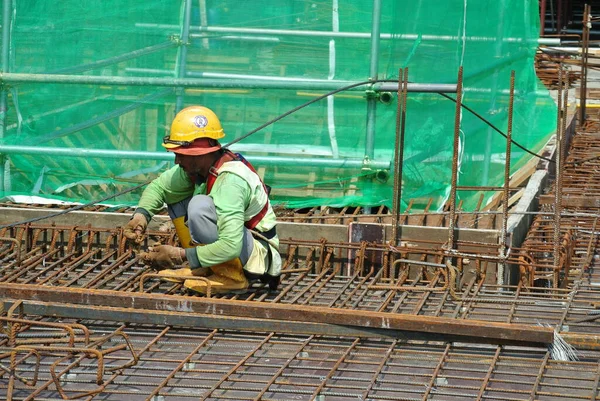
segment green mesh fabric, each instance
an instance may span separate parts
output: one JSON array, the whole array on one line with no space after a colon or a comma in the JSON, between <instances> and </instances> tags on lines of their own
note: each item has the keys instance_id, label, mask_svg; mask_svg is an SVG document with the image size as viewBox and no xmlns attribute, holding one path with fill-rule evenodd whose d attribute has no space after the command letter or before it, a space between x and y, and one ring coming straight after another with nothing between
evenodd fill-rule
<instances>
[{"instance_id":1,"label":"green mesh fabric","mask_svg":"<svg viewBox=\"0 0 600 401\"><path fill-rule=\"evenodd\" d=\"M15 0L3 14L9 20L2 44L3 72L36 74L37 82L6 79L2 88L7 111L1 117L2 196L27 195L86 203L129 189L161 173L175 161L160 145L177 109L197 103L212 108L219 117L227 135L223 143L231 142L270 120L333 89L372 78L397 80L401 68L408 67L409 82L428 84L457 84L459 66L464 67L464 103L505 133L508 125L508 94L511 70L516 74L512 139L536 152L556 127L556 106L536 77L533 64L539 29L538 1L526 0L481 1L465 0L428 1L420 0L391 1L337 0L316 2L300 0L261 1L223 0L176 1L76 0ZM396 93L391 91L391 101L384 101L365 84L311 104L231 146L232 150L245 154L272 188L272 201L290 207L392 205L397 107ZM402 190L403 208L412 199L414 210L432 202L431 210L442 208L450 189L456 105L438 93L410 93L407 102ZM502 185L504 173L506 139L464 108L461 119L459 185ZM135 205L141 188L103 202ZM479 191L457 193L465 209L474 208L479 199ZM513 145L512 172L532 157ZM174 86L173 79L195 80L195 85ZM371 33L380 31L380 41L371 40Z\"/></svg>"}]
</instances>

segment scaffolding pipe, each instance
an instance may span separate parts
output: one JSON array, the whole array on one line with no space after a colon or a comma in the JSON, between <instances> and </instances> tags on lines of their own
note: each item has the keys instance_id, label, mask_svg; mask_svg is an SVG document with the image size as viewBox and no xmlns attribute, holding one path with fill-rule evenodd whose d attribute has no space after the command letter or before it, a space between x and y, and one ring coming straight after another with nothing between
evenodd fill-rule
<instances>
[{"instance_id":1,"label":"scaffolding pipe","mask_svg":"<svg viewBox=\"0 0 600 401\"><path fill-rule=\"evenodd\" d=\"M203 27L208 26L208 12L206 2L206 0L199 0L199 1L200 23ZM210 42L209 42L208 38L203 38L202 41L202 47L204 50L208 50L210 46Z\"/></svg>"},{"instance_id":2,"label":"scaffolding pipe","mask_svg":"<svg viewBox=\"0 0 600 401\"><path fill-rule=\"evenodd\" d=\"M136 50L116 56L81 65L64 68L48 72L50 74L70 74L78 72L82 72L100 68L108 66L149 54L175 47L175 43L168 41Z\"/></svg>"},{"instance_id":3,"label":"scaffolding pipe","mask_svg":"<svg viewBox=\"0 0 600 401\"><path fill-rule=\"evenodd\" d=\"M247 28L224 27L214 26L210 27L196 26L190 26L190 31L198 32L234 34L255 35L290 36L299 37L347 38L362 39L371 39L371 33L365 32L345 32L298 30ZM465 40L468 42L495 42L499 39L495 37L477 36L466 36L466 37L451 35L432 35L381 33L379 39L390 40L405 40L412 41L416 40L427 41L450 41ZM533 39L515 38L502 38L503 41L514 43L531 42L545 45L547 44L556 45L560 44L560 38L537 38ZM174 31L180 28L176 25L164 24L136 23L137 28Z\"/></svg>"},{"instance_id":4,"label":"scaffolding pipe","mask_svg":"<svg viewBox=\"0 0 600 401\"><path fill-rule=\"evenodd\" d=\"M338 158L339 156L338 144L336 135L335 114L335 100L333 96L328 96L326 100L327 102L327 124L331 148L334 158ZM331 38L329 41L329 69L328 80L333 80L336 72L336 44L335 39ZM335 32L339 31L339 7L338 0L332 0L332 28Z\"/></svg>"},{"instance_id":5,"label":"scaffolding pipe","mask_svg":"<svg viewBox=\"0 0 600 401\"><path fill-rule=\"evenodd\" d=\"M1 65L2 73L8 72L9 68L10 42L11 18L12 5L10 0L4 0L3 3L2 30L2 42ZM0 140L4 137L5 132L7 105L7 92L4 86L1 88L0 99Z\"/></svg>"},{"instance_id":6,"label":"scaffolding pipe","mask_svg":"<svg viewBox=\"0 0 600 401\"><path fill-rule=\"evenodd\" d=\"M191 12L191 0L184 0L183 7L183 12L181 34L181 40L177 57L175 73L176 78L180 78L185 77L186 71L187 47L189 44L189 40ZM183 87L179 87L177 90L175 113L179 112L183 107L185 93Z\"/></svg>"},{"instance_id":7,"label":"scaffolding pipe","mask_svg":"<svg viewBox=\"0 0 600 401\"><path fill-rule=\"evenodd\" d=\"M10 42L11 21L12 5L11 0L4 0L3 3L2 30L2 44L1 65L2 73L8 72L9 68ZM8 99L7 91L4 84L0 90L0 141L4 138L5 134L8 103ZM5 175L6 171L5 164L6 161L4 156L0 153L0 190L11 190L7 188Z\"/></svg>"},{"instance_id":8,"label":"scaffolding pipe","mask_svg":"<svg viewBox=\"0 0 600 401\"><path fill-rule=\"evenodd\" d=\"M373 0L372 25L371 44L370 63L369 78L372 80L378 80L378 73L379 47L380 41L379 37L380 33L381 7L381 0ZM373 96L369 96L367 100L367 110L366 133L365 156L371 159L374 157L374 143L376 116L376 112L377 98Z\"/></svg>"},{"instance_id":9,"label":"scaffolding pipe","mask_svg":"<svg viewBox=\"0 0 600 401\"><path fill-rule=\"evenodd\" d=\"M378 75L381 19L381 0L373 0L372 15L370 58L369 79L376 82ZM376 117L376 112L378 100L374 93L367 95L366 131L365 146L365 160L368 161L374 158L375 147ZM365 215L371 213L371 207L365 207L363 211ZM372 182L366 182L366 190L369 191ZM368 89L372 91L372 84Z\"/></svg>"},{"instance_id":10,"label":"scaffolding pipe","mask_svg":"<svg viewBox=\"0 0 600 401\"><path fill-rule=\"evenodd\" d=\"M484 162L482 163L481 186L487 186L489 183L490 167L492 164L492 149L493 139L496 134L494 130L489 126L487 129L487 136L484 147ZM500 0L500 14L498 17L500 22L497 27L496 32L501 37L504 24L502 23L504 20L507 12L506 1L504 0ZM495 59L501 59L504 52L503 43L499 41L495 46ZM498 96L503 93L492 92L490 110L496 110L498 107ZM499 89L499 79L498 74L494 74L491 82L490 89Z\"/></svg>"},{"instance_id":11,"label":"scaffolding pipe","mask_svg":"<svg viewBox=\"0 0 600 401\"><path fill-rule=\"evenodd\" d=\"M225 35L216 37L212 35L208 35L203 33L199 34L190 33L189 37L193 39L200 39L204 42L209 40L234 41L262 42L264 42L272 44L276 44L280 43L280 39L275 37L270 37L238 35Z\"/></svg>"},{"instance_id":12,"label":"scaffolding pipe","mask_svg":"<svg viewBox=\"0 0 600 401\"><path fill-rule=\"evenodd\" d=\"M52 132L32 140L38 145L43 144L55 139L65 136L87 129L123 115L137 109L143 105L151 103L165 96L170 95L174 90L170 88L146 96L123 107L113 110L109 112L73 125L69 127Z\"/></svg>"},{"instance_id":13,"label":"scaffolding pipe","mask_svg":"<svg viewBox=\"0 0 600 401\"><path fill-rule=\"evenodd\" d=\"M75 108L83 106L96 101L103 100L107 99L109 96L106 95L93 98L89 98L80 102L72 103L68 105L63 107L59 107L55 109L51 109L45 112L33 115L31 115L26 119L21 122L21 124L30 124L35 121L39 120L43 117L50 116L63 112L71 110ZM16 122L7 126L6 130L16 129L20 123Z\"/></svg>"},{"instance_id":14,"label":"scaffolding pipe","mask_svg":"<svg viewBox=\"0 0 600 401\"><path fill-rule=\"evenodd\" d=\"M102 85L129 86L153 86L199 88L246 89L282 89L299 90L335 90L356 83L355 81L335 80L309 80L291 79L287 80L267 78L261 80L247 79L204 79L182 78L132 77L128 77L80 75L9 73L0 73L0 82L13 83L46 83L69 84ZM456 93L456 84L448 84L408 83L408 92ZM371 89L378 91L389 91L399 89L396 81L391 80L387 82L374 83ZM348 90L350 91L365 91L360 86Z\"/></svg>"},{"instance_id":15,"label":"scaffolding pipe","mask_svg":"<svg viewBox=\"0 0 600 401\"><path fill-rule=\"evenodd\" d=\"M333 89L330 85L337 82L340 86L352 84L352 81L331 80L289 77L226 73L206 72L198 72L194 71L186 73L186 77L210 79L247 80L254 82L272 82L307 83L314 85L324 84L322 89ZM408 92L431 93L455 93L457 84L417 83L408 83ZM372 90L377 91L393 92L398 90L398 83L391 80L388 82L377 82L372 84ZM172 76L172 72L167 70L163 70L136 68L128 68L127 71L136 73L157 74ZM472 89L473 92L489 92L489 90ZM360 87L349 89L349 91L363 91ZM297 88L288 88L292 90Z\"/></svg>"},{"instance_id":16,"label":"scaffolding pipe","mask_svg":"<svg viewBox=\"0 0 600 401\"><path fill-rule=\"evenodd\" d=\"M169 152L155 152L133 151L101 149L67 148L51 147L4 145L0 145L0 153L7 154L14 154L36 156L52 156L86 158L125 159L139 160L174 161L174 155ZM298 165L331 168L361 168L365 165L363 159L334 159L306 158L275 156L245 156L245 157L257 166L292 166L297 167ZM375 169L391 169L391 161L379 160L370 160L369 167Z\"/></svg>"}]
</instances>

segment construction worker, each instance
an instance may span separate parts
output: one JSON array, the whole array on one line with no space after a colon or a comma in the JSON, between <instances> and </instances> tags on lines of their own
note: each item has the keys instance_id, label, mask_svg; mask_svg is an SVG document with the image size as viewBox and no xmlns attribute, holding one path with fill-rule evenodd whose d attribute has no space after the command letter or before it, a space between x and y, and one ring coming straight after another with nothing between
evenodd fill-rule
<instances>
[{"instance_id":1,"label":"construction worker","mask_svg":"<svg viewBox=\"0 0 600 401\"><path fill-rule=\"evenodd\" d=\"M190 290L205 294L210 283L210 293L245 292L249 285L249 279L260 279L274 289L278 286L281 266L281 260L278 250L279 243L276 231L276 218L269 202L267 188L249 163L239 155L222 148L218 140L225 136L220 121L211 109L201 106L191 106L180 111L173 120L169 135L163 139L163 147L175 154L175 166L166 171L150 183L143 193L134 214L124 230L124 236L139 244L143 241L148 222L166 204L182 247L163 245L152 246L143 258L145 263L158 270L165 280L181 282ZM197 276L205 279L179 278L183 276ZM190 267L173 268L186 263Z\"/></svg>"}]
</instances>

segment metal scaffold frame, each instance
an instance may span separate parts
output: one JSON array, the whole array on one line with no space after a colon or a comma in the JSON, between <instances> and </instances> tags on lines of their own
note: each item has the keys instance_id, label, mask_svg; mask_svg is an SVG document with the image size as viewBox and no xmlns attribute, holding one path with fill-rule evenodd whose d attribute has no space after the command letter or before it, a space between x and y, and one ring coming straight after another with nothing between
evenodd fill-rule
<instances>
[{"instance_id":1,"label":"metal scaffold frame","mask_svg":"<svg viewBox=\"0 0 600 401\"><path fill-rule=\"evenodd\" d=\"M182 0L181 26L158 26L150 24L135 24L138 29L166 29L172 32L179 31L179 35L166 35L175 39L133 52L83 65L42 74L11 73L8 69L12 1L4 0L3 44L1 82L3 86L0 98L0 108L6 111L7 86L25 83L43 83L124 86L143 86L167 88L137 102L139 104L174 90L176 94L176 110L181 109L184 103L185 90L190 88L283 89L334 91L357 82L334 80L331 75L328 79L304 79L226 74L198 73L187 69L187 49L190 39L202 37L202 32L223 30L219 27L203 26L190 26L191 0ZM330 132L331 148L327 153L328 158L323 158L323 149L312 149L309 145L303 154L314 157L300 159L288 156L266 157L249 154L248 159L260 165L269 166L279 166L294 165L300 162L307 166L341 168L367 168L377 170L390 170L391 161L374 159L375 119L378 96L369 96L367 100L366 123L366 145L363 157L352 159L340 159L334 132ZM136 76L107 76L73 75L74 72L81 72L102 66L113 65L119 62L166 49L172 47L178 47L175 71L162 71L162 75L171 75L167 78ZM330 32L312 32L313 35L331 37L334 45L336 36L361 39L371 38L370 68L366 82L347 89L351 91L366 91L370 93L386 93L398 89L394 81L380 82L377 77L380 39L389 39L393 35L380 33L381 0L373 0L372 32L368 34L345 33L334 30ZM108 150L85 148L73 149L27 146L0 145L0 154L6 157L12 154L34 155L41 154L66 157L125 158L140 160L172 160L173 155L160 152ZM437 92L452 93L456 91L456 84L430 84L408 83L408 92ZM312 34L304 31L242 30L249 40L262 40L256 35L273 34L304 36ZM88 123L68 128L68 132L76 132L98 122L129 112L137 106L133 104L111 112L109 116L101 116ZM6 113L1 113L0 138L5 136ZM126 71L142 75L150 71L135 69ZM2 182L5 191L10 189L10 182ZM237 145L235 149L245 151L244 145ZM223 28L226 32L235 33L235 29ZM329 108L333 107L333 99L327 101ZM52 132L53 137L65 134ZM260 152L264 152L268 145L263 145ZM471 38L471 40L485 40L485 38ZM330 67L335 69L335 63ZM0 174L2 180L5 174ZM405 37L412 40L417 38Z\"/></svg>"},{"instance_id":2,"label":"metal scaffold frame","mask_svg":"<svg viewBox=\"0 0 600 401\"><path fill-rule=\"evenodd\" d=\"M355 86L346 90L367 93L365 116L366 121L364 150L355 150L351 157L340 158L335 131L335 124L328 123L330 147L305 146L302 150L303 158L296 158L293 154L270 157L261 156L266 150L277 153L282 151L278 146L261 145L259 149L251 145L236 144L234 149L249 153L248 159L262 166L287 166L299 164L324 168L347 168L389 172L392 168L392 159L375 158L376 114L379 95L391 96L390 92L399 91L397 82L378 79L380 51L379 44L381 40L428 41L433 40L440 41L493 42L495 38L472 36L393 34L380 31L381 18L384 12L380 0L373 0L372 11L371 32L340 32L337 0L332 0L332 31L313 31L242 28L208 25L206 15L201 16L201 26L191 24L192 0L182 0L180 26L143 23L134 24L136 29L165 33L166 41L142 49L86 64L40 74L13 73L8 70L12 0L4 0L3 53L0 80L3 84L2 95L6 101L6 87L23 83L103 85L114 86L144 86L162 88L157 92L142 99L135 103L89 121L54 132L42 141L78 131L131 111L143 103L160 97L168 93L176 92L176 111L184 105L185 89L198 88L243 89L286 89L332 91L357 83L335 79L335 40L341 38L353 40L370 40L369 70L364 84ZM207 35L214 34L227 35L228 40L260 41L276 40L277 36L330 38L330 67L329 76L322 79L312 79L190 71L187 64L187 52L191 39L207 40ZM172 155L161 152L109 150L87 148L69 149L50 147L0 145L0 154L6 159L11 155L38 155L42 153L51 156L166 161L172 160ZM100 76L76 74L100 67L111 65L174 47L178 49L173 70L165 71L135 68L124 70L136 76ZM423 84L410 82L406 84L405 92L415 92L456 93L457 84ZM0 174L0 187L10 191L9 174ZM0 139L5 135L6 113L2 113L0 127ZM559 43L558 39L541 38L538 43ZM329 95L327 106L331 111L334 107L334 99ZM517 43L523 40L519 38L504 38L506 42ZM165 77L147 77L146 74L161 75ZM206 7L200 6L200 12L206 13Z\"/></svg>"}]
</instances>

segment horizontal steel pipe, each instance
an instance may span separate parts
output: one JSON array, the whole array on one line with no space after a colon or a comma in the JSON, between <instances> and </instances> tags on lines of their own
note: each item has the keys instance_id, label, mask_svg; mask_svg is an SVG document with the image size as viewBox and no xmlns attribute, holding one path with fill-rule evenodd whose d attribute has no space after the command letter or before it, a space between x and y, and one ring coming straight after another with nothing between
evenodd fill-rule
<instances>
[{"instance_id":1,"label":"horizontal steel pipe","mask_svg":"<svg viewBox=\"0 0 600 401\"><path fill-rule=\"evenodd\" d=\"M220 33L254 35L262 35L307 37L365 39L369 40L371 37L371 32L344 32L305 30L277 29L251 28L223 27L216 26L190 26L190 31L196 32ZM480 36L468 36L464 37L452 35L410 34L386 33L380 33L380 39L387 40L451 41L496 42L500 39L496 37ZM157 30L171 30L178 33L180 29L179 25L137 23L135 27ZM553 39L549 38L531 39L539 44L560 44L560 38ZM504 42L520 43L528 41L527 39L516 37L514 38L501 38L500 40ZM190 36L199 37L194 32Z\"/></svg>"},{"instance_id":2,"label":"horizontal steel pipe","mask_svg":"<svg viewBox=\"0 0 600 401\"><path fill-rule=\"evenodd\" d=\"M95 158L117 159L170 161L174 161L174 154L167 152L152 152L96 149L45 147L6 145L0 145L0 154L32 155L49 156ZM257 166L311 166L329 168L361 168L366 166L362 159L343 159L323 158L272 156L259 156L245 155L247 159ZM370 160L367 166L373 169L389 169L392 161L378 160Z\"/></svg>"},{"instance_id":3,"label":"horizontal steel pipe","mask_svg":"<svg viewBox=\"0 0 600 401\"><path fill-rule=\"evenodd\" d=\"M254 89L311 90L322 90L333 91L359 82L353 81L306 79L270 77L246 78L242 75L237 78L192 78L99 76L85 75L47 74L11 73L0 73L0 81L8 83L43 83L126 86L148 86L194 88ZM456 93L456 84L409 83L407 90L411 92L441 92ZM364 91L366 86L372 90L382 90L386 91L397 90L398 83L391 80L384 85L376 82L368 83L347 90L352 91Z\"/></svg>"}]
</instances>

